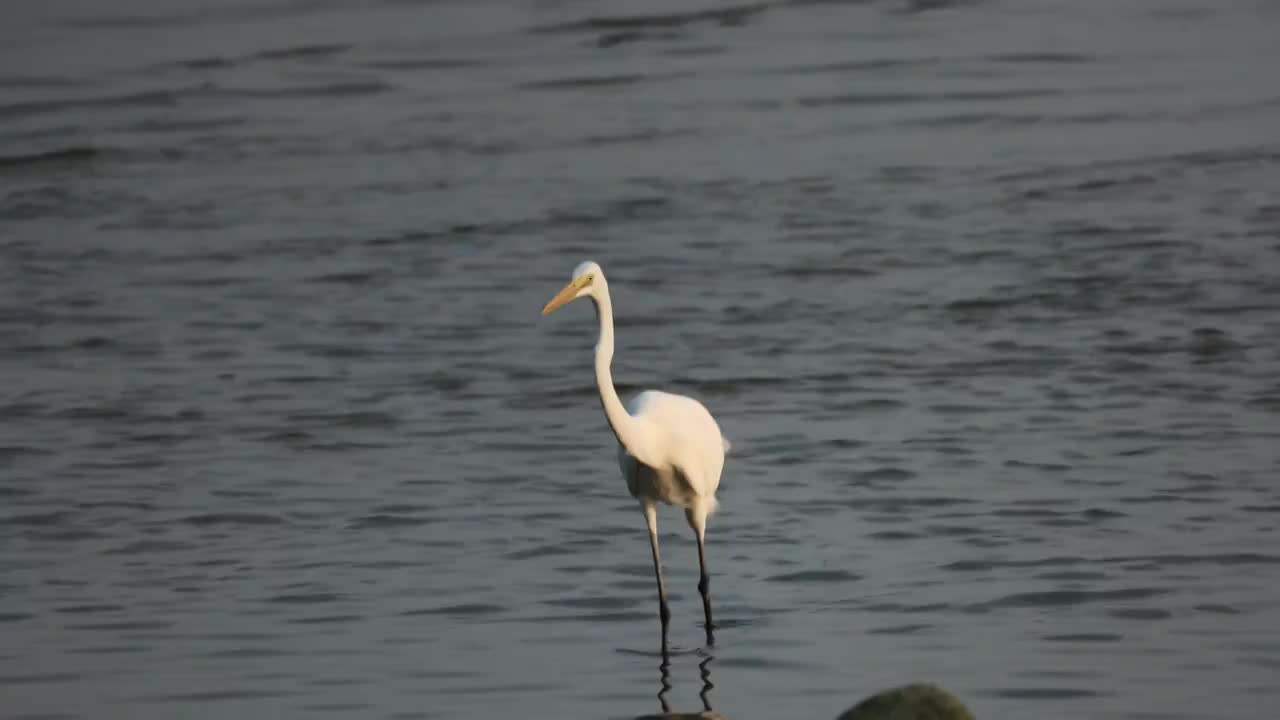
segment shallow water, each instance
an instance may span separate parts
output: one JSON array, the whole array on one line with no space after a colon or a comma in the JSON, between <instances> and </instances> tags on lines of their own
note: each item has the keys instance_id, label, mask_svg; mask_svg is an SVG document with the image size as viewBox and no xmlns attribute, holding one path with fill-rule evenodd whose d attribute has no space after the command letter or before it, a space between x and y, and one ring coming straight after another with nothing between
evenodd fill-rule
<instances>
[{"instance_id":1,"label":"shallow water","mask_svg":"<svg viewBox=\"0 0 1280 720\"><path fill-rule=\"evenodd\" d=\"M746 4L579 2L75 2L56 0L5 12L0 35L0 695L5 717L636 717L672 707L737 717L827 718L884 686L927 679L957 691L981 718L1256 718L1278 702L1280 658L1280 423L1280 88L1280 7L1268 2L773 2ZM706 401L734 443L708 538L719 643L702 648L694 544L679 512L659 517L673 610L671 667L663 669L644 519L626 494L591 380L594 317L583 302L543 319L538 309L588 256L609 271L618 317L618 382L688 392Z\"/></svg>"}]
</instances>

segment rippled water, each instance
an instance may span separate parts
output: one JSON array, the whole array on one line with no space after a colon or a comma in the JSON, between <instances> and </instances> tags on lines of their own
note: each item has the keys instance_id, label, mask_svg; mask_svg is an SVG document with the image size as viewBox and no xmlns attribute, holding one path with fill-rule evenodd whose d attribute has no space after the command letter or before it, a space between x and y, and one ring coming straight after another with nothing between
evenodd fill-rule
<instances>
[{"instance_id":1,"label":"rippled water","mask_svg":"<svg viewBox=\"0 0 1280 720\"><path fill-rule=\"evenodd\" d=\"M1280 423L1280 86L1280 8L1269 2L768 2L749 5L597 2L55 1L6 7L0 29L0 699L6 717L633 717L660 711L659 689L673 710L712 708L730 718L826 718L884 686L926 679L955 690L982 718L1257 718L1280 701ZM583 303L542 319L538 309L586 257L609 271L618 315L617 378L626 391L657 386L702 397L734 443L708 539L719 644L702 648L695 548L677 511L659 517L674 614L670 667L660 668L655 600L643 519L624 489L590 379L595 320Z\"/></svg>"}]
</instances>

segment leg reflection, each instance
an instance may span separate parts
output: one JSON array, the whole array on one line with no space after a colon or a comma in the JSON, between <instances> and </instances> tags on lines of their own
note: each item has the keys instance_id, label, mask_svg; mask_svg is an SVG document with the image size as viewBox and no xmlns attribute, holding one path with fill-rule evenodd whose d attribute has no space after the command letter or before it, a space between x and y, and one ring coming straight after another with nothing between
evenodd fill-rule
<instances>
[{"instance_id":1,"label":"leg reflection","mask_svg":"<svg viewBox=\"0 0 1280 720\"><path fill-rule=\"evenodd\" d=\"M709 691L715 687L710 678L710 671L709 666L715 657L708 655L699 665L700 673L703 684L702 688L699 694L706 712L711 712L712 708L708 697Z\"/></svg>"},{"instance_id":2,"label":"leg reflection","mask_svg":"<svg viewBox=\"0 0 1280 720\"><path fill-rule=\"evenodd\" d=\"M666 695L673 688L670 679L670 661L666 635L664 631L661 651L660 676L661 689L657 695L659 699L663 713L670 713L670 707Z\"/></svg>"},{"instance_id":3,"label":"leg reflection","mask_svg":"<svg viewBox=\"0 0 1280 720\"><path fill-rule=\"evenodd\" d=\"M710 665L715 658L700 650L696 652L704 658L697 664L702 683L699 693L703 709L699 711L691 712L672 711L668 695L674 686L671 680L671 658L667 647L664 642L661 662L659 666L661 688L657 694L661 708L661 714L641 716L635 720L724 720L723 716L716 714L711 705L709 693L715 686L711 679Z\"/></svg>"}]
</instances>

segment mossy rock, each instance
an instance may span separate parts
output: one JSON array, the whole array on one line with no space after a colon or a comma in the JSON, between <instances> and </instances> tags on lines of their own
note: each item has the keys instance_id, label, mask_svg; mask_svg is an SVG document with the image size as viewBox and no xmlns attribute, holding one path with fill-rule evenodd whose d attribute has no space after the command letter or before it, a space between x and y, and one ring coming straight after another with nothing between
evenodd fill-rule
<instances>
[{"instance_id":1,"label":"mossy rock","mask_svg":"<svg viewBox=\"0 0 1280 720\"><path fill-rule=\"evenodd\" d=\"M878 693L863 700L839 716L838 720L974 720L973 716L958 698L936 686L925 684L912 684Z\"/></svg>"}]
</instances>

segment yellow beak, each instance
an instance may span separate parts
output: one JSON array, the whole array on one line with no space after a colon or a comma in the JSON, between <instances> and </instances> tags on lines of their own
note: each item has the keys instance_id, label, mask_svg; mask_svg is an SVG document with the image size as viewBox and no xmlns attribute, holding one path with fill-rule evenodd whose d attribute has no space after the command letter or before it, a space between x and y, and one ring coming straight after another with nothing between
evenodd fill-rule
<instances>
[{"instance_id":1,"label":"yellow beak","mask_svg":"<svg viewBox=\"0 0 1280 720\"><path fill-rule=\"evenodd\" d=\"M589 278L583 277L572 281L559 291L543 308L542 314L546 315L573 300L580 289L587 284Z\"/></svg>"}]
</instances>

